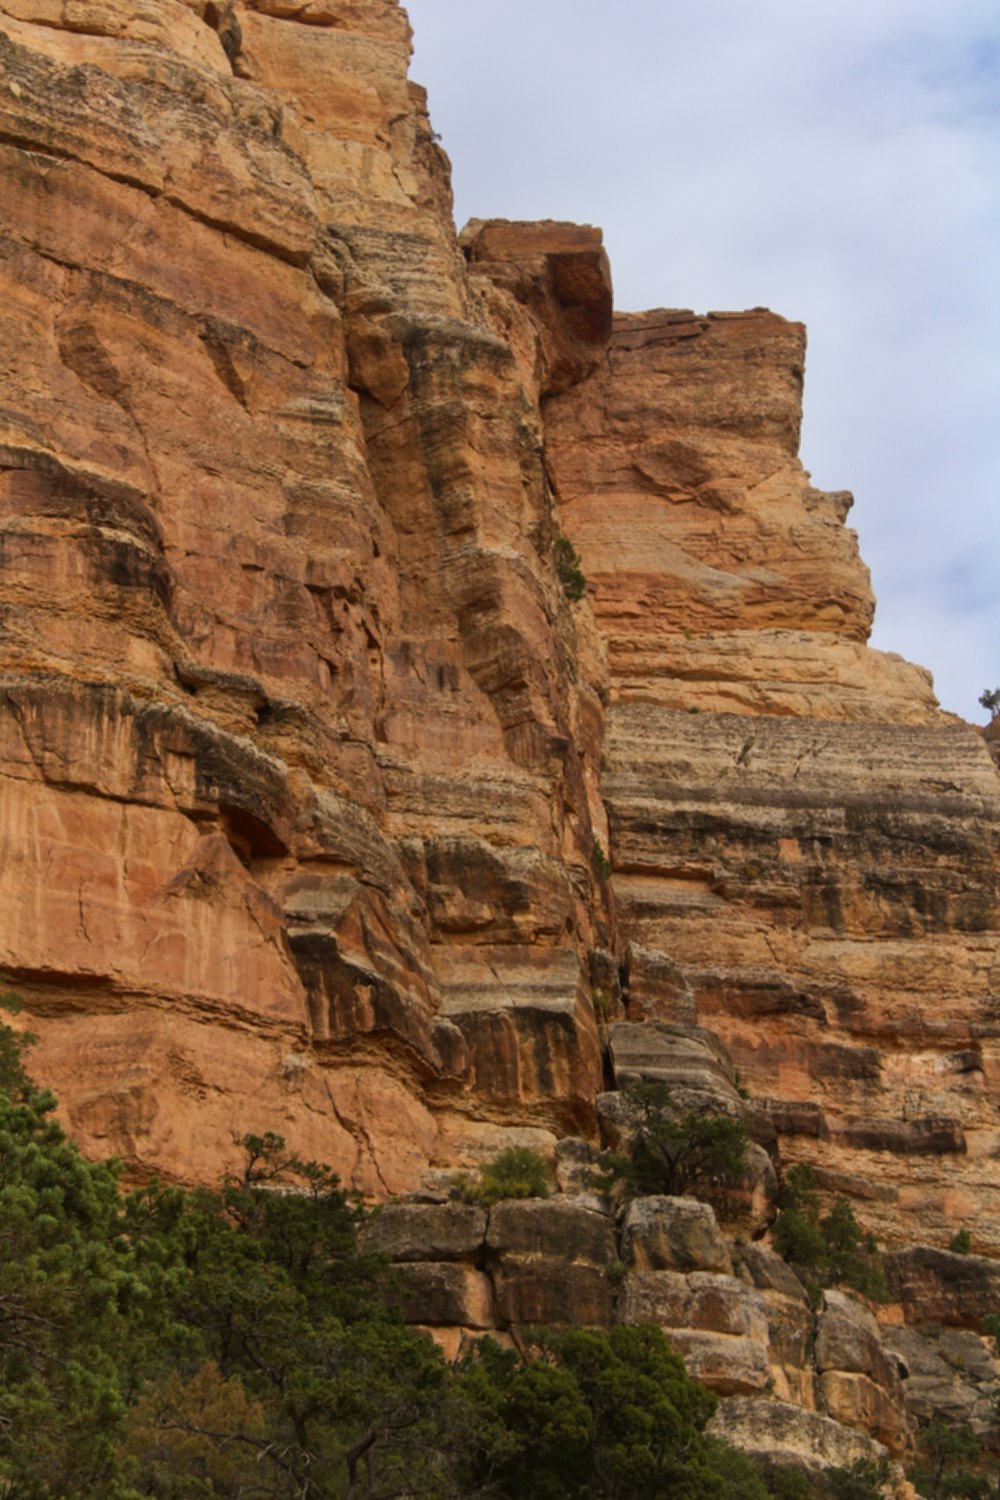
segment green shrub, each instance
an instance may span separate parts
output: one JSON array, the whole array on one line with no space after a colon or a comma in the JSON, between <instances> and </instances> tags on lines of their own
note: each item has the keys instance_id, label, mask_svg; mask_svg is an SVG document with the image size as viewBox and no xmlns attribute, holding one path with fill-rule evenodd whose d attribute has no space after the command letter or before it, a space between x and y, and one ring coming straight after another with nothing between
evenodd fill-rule
<instances>
[{"instance_id":1,"label":"green shrub","mask_svg":"<svg viewBox=\"0 0 1000 1500\"><path fill-rule=\"evenodd\" d=\"M612 1008L613 1000L611 993L605 988L601 986L594 986L592 990L592 998L595 1012L601 1022L606 1022Z\"/></svg>"},{"instance_id":2,"label":"green shrub","mask_svg":"<svg viewBox=\"0 0 1000 1500\"><path fill-rule=\"evenodd\" d=\"M717 1405L717 1398L689 1377L658 1326L621 1326L606 1330L575 1329L561 1333L540 1333L528 1341L532 1357L526 1364L488 1339L481 1341L460 1366L459 1377L480 1408L466 1417L466 1428L476 1439L468 1448L472 1460L460 1494L500 1500L587 1500L598 1497L632 1500L768 1500L760 1471L744 1456L704 1431Z\"/></svg>"},{"instance_id":3,"label":"green shrub","mask_svg":"<svg viewBox=\"0 0 1000 1500\"><path fill-rule=\"evenodd\" d=\"M890 1476L886 1460L878 1461L871 1459L859 1458L849 1467L832 1467L822 1476L832 1500L882 1500L885 1486Z\"/></svg>"},{"instance_id":4,"label":"green shrub","mask_svg":"<svg viewBox=\"0 0 1000 1500\"><path fill-rule=\"evenodd\" d=\"M488 1206L506 1199L548 1198L550 1192L549 1173L544 1159L529 1147L508 1147L492 1161L481 1167L478 1182L462 1174L453 1179L462 1200Z\"/></svg>"},{"instance_id":5,"label":"green shrub","mask_svg":"<svg viewBox=\"0 0 1000 1500\"><path fill-rule=\"evenodd\" d=\"M968 1423L950 1424L936 1417L921 1429L918 1440L918 1457L910 1476L920 1495L930 1500L989 1500L996 1492L985 1476L967 1467L967 1463L976 1464L982 1456L980 1445Z\"/></svg>"},{"instance_id":6,"label":"green shrub","mask_svg":"<svg viewBox=\"0 0 1000 1500\"><path fill-rule=\"evenodd\" d=\"M948 1247L951 1252L962 1255L968 1255L971 1251L971 1236L968 1230L964 1228L956 1232L949 1243Z\"/></svg>"},{"instance_id":7,"label":"green shrub","mask_svg":"<svg viewBox=\"0 0 1000 1500\"><path fill-rule=\"evenodd\" d=\"M1000 717L1000 687L990 690L984 690L978 700L981 706L989 711L993 719Z\"/></svg>"},{"instance_id":8,"label":"green shrub","mask_svg":"<svg viewBox=\"0 0 1000 1500\"><path fill-rule=\"evenodd\" d=\"M790 1171L782 1192L782 1208L774 1232L774 1248L796 1269L815 1304L823 1287L844 1284L875 1301L886 1301L888 1296L876 1240L860 1228L848 1199L838 1196L827 1215L820 1216L820 1202L812 1169L800 1163Z\"/></svg>"},{"instance_id":9,"label":"green shrub","mask_svg":"<svg viewBox=\"0 0 1000 1500\"><path fill-rule=\"evenodd\" d=\"M592 864L595 872L600 880L605 881L611 876L613 867L605 852L600 841L595 835L592 846Z\"/></svg>"},{"instance_id":10,"label":"green shrub","mask_svg":"<svg viewBox=\"0 0 1000 1500\"><path fill-rule=\"evenodd\" d=\"M586 580L581 567L582 560L567 537L559 536L554 543L553 549L556 571L565 596L570 600L575 602L583 598L586 592Z\"/></svg>"}]
</instances>

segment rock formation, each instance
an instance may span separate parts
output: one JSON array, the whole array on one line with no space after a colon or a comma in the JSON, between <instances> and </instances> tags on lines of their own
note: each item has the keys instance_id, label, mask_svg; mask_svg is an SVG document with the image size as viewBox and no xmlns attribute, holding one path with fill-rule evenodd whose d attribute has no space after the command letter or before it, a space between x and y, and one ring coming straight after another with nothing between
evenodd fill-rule
<instances>
[{"instance_id":1,"label":"rock formation","mask_svg":"<svg viewBox=\"0 0 1000 1500\"><path fill-rule=\"evenodd\" d=\"M823 1191L851 1195L860 1220L896 1251L894 1360L857 1306L827 1299L818 1321L764 1248L736 1258L715 1223L615 1225L588 1200L480 1210L394 1209L392 1255L410 1268L423 1320L458 1331L547 1319L654 1318L673 1330L694 1368L734 1400L724 1421L739 1430L743 1400L774 1390L774 1444L826 1453L831 1417L900 1450L945 1357L915 1325L971 1326L992 1294L1000 1224L994 1187L1000 1038L996 837L1000 781L982 735L937 709L927 673L866 646L875 601L846 518L852 497L816 491L797 459L805 333L771 312L615 315L600 231L575 225L475 222L455 237L447 168L419 88L407 80L410 27L396 0L0 0L0 226L4 365L0 476L0 966L24 998L38 1076L58 1092L69 1128L89 1153L120 1155L129 1175L212 1181L234 1160L233 1136L270 1128L371 1196L425 1193L509 1144L531 1145L566 1173L617 1129L618 1085L645 1078L754 1119L755 1175L729 1231L760 1236L774 1215L775 1165L809 1161ZM963 1223L976 1251L956 1291L939 1260ZM588 583L579 601L559 570L575 547ZM978 1411L983 1370L951 1404ZM898 1360L925 1384L906 1408Z\"/></svg>"}]
</instances>

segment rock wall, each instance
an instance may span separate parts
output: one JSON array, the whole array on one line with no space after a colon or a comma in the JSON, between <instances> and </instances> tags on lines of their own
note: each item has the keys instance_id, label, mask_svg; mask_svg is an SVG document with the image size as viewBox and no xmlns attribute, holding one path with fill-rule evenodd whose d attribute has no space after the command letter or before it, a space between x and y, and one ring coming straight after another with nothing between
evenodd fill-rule
<instances>
[{"instance_id":1,"label":"rock wall","mask_svg":"<svg viewBox=\"0 0 1000 1500\"><path fill-rule=\"evenodd\" d=\"M873 1432L897 1451L951 1356L923 1326L972 1327L982 1315L1000 1242L993 1164L999 1150L998 770L980 733L937 710L927 673L866 645L875 601L846 518L852 497L816 491L797 459L805 333L770 312L615 315L600 231L575 225L474 222L455 237L447 170L419 88L407 80L410 27L393 0L0 0L0 351L0 959L39 1038L33 1062L87 1152L122 1156L129 1175L212 1181L235 1159L234 1135L271 1128L372 1197L425 1192L508 1144L531 1145L558 1166L620 1130L619 1085L647 1077L752 1121L754 1171L730 1235L765 1236L782 1167L802 1159L897 1253L894 1314L913 1399L860 1313L831 1300L824 1335L766 1252L698 1251L691 1265L660 1265L591 1205L500 1210L439 1254L418 1238L403 1254L439 1327L508 1329L523 1321L654 1317L731 1402L725 1422L743 1432L743 1400L774 1393L809 1417L811 1438L771 1402L775 1443L840 1453L823 1422ZM978 1411L990 1382L968 1348L969 1389L947 1395L955 1410ZM581 553L587 595L566 587L564 537ZM977 1253L963 1270L943 1247L964 1224ZM577 1214L568 1261L559 1214Z\"/></svg>"},{"instance_id":2,"label":"rock wall","mask_svg":"<svg viewBox=\"0 0 1000 1500\"><path fill-rule=\"evenodd\" d=\"M407 82L409 23L397 4L181 4L179 0L4 0L2 94L5 401L2 414L2 925L0 957L41 1037L35 1066L60 1094L73 1131L91 1152L116 1151L132 1171L216 1177L238 1132L266 1124L373 1194L414 1187L429 1168L489 1154L507 1130L547 1149L568 1126L591 1129L601 1067L588 955L611 941L607 895L591 868L595 830L608 837L597 787L604 707L604 663L587 610L570 610L553 568L554 508L542 460L540 390L565 385L604 353L611 291L598 233L571 229L538 245L536 275L553 279L543 319L467 271L451 226L446 161L433 140L421 91Z\"/></svg>"}]
</instances>

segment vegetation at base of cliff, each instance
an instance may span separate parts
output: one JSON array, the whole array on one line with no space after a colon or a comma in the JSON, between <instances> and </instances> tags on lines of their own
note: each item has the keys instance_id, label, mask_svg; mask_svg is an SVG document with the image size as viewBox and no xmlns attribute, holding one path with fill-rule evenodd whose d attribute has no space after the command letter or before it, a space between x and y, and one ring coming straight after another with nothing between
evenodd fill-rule
<instances>
[{"instance_id":1,"label":"vegetation at base of cliff","mask_svg":"<svg viewBox=\"0 0 1000 1500\"><path fill-rule=\"evenodd\" d=\"M87 1163L53 1118L54 1098L36 1089L24 1069L25 1039L0 1026L0 1493L24 1500L251 1500L370 1500L419 1496L436 1500L635 1500L768 1499L769 1489L751 1461L705 1433L717 1399L687 1375L659 1329L635 1327L530 1335L521 1356L486 1339L449 1365L429 1338L405 1326L394 1307L392 1273L380 1258L361 1253L356 1229L365 1212L325 1167L295 1157L276 1133L242 1137L243 1168L216 1192L187 1192L157 1184L123 1195L116 1163Z\"/></svg>"},{"instance_id":2,"label":"vegetation at base of cliff","mask_svg":"<svg viewBox=\"0 0 1000 1500\"><path fill-rule=\"evenodd\" d=\"M452 1177L454 1195L465 1202L490 1206L506 1199L546 1199L550 1192L549 1173L545 1162L540 1154L527 1147L509 1147L480 1169L478 1181L463 1172Z\"/></svg>"},{"instance_id":3,"label":"vegetation at base of cliff","mask_svg":"<svg viewBox=\"0 0 1000 1500\"><path fill-rule=\"evenodd\" d=\"M748 1141L743 1123L726 1115L713 1115L692 1111L678 1112L668 1086L656 1083L631 1085L621 1092L631 1126L625 1154L604 1153L600 1159L601 1174L594 1180L597 1186L610 1190L619 1189L625 1198L653 1194L677 1195L692 1194L709 1185L734 1186L745 1175Z\"/></svg>"},{"instance_id":4,"label":"vegetation at base of cliff","mask_svg":"<svg viewBox=\"0 0 1000 1500\"><path fill-rule=\"evenodd\" d=\"M814 1173L808 1165L800 1164L790 1170L782 1191L781 1211L774 1230L774 1247L797 1272L815 1302L823 1288L843 1284L878 1302L889 1300L875 1237L862 1230L848 1201L838 1196L827 1214L822 1216Z\"/></svg>"}]
</instances>

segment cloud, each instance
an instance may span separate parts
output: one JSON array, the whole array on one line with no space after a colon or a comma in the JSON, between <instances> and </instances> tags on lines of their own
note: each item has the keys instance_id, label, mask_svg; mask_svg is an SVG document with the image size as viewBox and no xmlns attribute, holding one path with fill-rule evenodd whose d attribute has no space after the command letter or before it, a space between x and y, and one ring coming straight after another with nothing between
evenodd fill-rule
<instances>
[{"instance_id":1,"label":"cloud","mask_svg":"<svg viewBox=\"0 0 1000 1500\"><path fill-rule=\"evenodd\" d=\"M554 217L601 223L611 256L619 307L690 306L700 310L766 305L808 323L810 340L802 456L819 484L856 490L855 521L880 600L877 642L932 667L945 706L982 721L977 694L1000 675L1000 634L996 605L1000 544L996 491L1000 388L1000 11L987 0L809 0L623 0L614 11L597 0L512 0L500 8L462 0L410 0L417 49L412 74L429 87L432 117L453 160L457 216Z\"/></svg>"}]
</instances>

